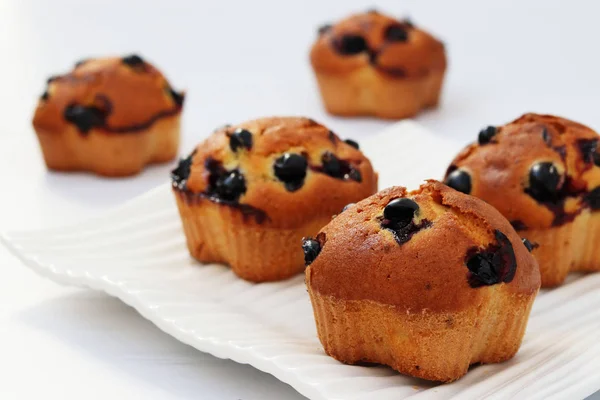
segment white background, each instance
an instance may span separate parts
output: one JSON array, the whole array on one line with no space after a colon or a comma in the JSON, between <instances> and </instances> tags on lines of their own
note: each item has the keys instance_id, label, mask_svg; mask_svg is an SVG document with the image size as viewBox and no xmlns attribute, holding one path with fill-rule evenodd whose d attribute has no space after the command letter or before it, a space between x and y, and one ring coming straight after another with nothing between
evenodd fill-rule
<instances>
[{"instance_id":1,"label":"white background","mask_svg":"<svg viewBox=\"0 0 600 400\"><path fill-rule=\"evenodd\" d=\"M182 154L218 126L265 115L307 115L325 123L342 136L361 139L390 123L369 119L338 119L324 114L306 55L319 25L374 6L397 16L410 16L417 24L435 33L446 43L450 64L441 109L419 115L418 121L440 134L466 141L474 140L480 127L489 124L501 124L527 111L554 113L600 128L600 57L599 3L587 0L569 1L416 1L218 1L93 1L61 0L50 1L0 0L0 230L39 228L78 220L119 204L167 180L170 165L152 167L136 178L117 180L102 179L82 174L63 175L46 172L30 124L33 109L49 75L66 71L79 59L92 56L137 52L161 68L176 88L186 89ZM292 388L252 368L202 354L165 335L126 306L103 295L61 287L37 277L0 248L0 399L40 398L85 399L127 398L180 399L301 399Z\"/></svg>"}]
</instances>

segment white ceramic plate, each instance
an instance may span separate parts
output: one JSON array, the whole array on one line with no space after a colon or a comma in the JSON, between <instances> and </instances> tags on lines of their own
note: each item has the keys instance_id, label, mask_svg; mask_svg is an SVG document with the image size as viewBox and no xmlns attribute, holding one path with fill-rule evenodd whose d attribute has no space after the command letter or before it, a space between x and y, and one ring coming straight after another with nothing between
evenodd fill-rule
<instances>
[{"instance_id":1,"label":"white ceramic plate","mask_svg":"<svg viewBox=\"0 0 600 400\"><path fill-rule=\"evenodd\" d=\"M462 379L452 384L436 385L400 375L388 368L349 366L339 363L325 354L317 338L309 300L301 275L284 282L254 285L236 278L227 267L216 265L200 265L188 256L178 215L169 185L164 185L100 218L66 228L43 231L5 233L1 238L10 250L36 272L60 283L82 286L103 291L129 304L167 333L201 351L251 365L275 376L311 399L346 399L455 398L466 399L514 397L532 399L563 398L582 398L600 389L600 274L572 277L569 283L558 289L541 293L534 306L523 346L515 358L505 363L475 367ZM380 187L399 184L414 188L425 178L442 176L447 164L460 146L456 143L434 136L413 122L402 122L362 143L361 147L380 171Z\"/></svg>"}]
</instances>

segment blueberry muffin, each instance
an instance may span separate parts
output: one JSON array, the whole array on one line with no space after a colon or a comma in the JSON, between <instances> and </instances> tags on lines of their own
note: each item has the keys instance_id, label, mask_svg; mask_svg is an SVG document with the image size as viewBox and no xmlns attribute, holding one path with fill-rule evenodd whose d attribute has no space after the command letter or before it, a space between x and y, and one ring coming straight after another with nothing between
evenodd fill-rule
<instances>
[{"instance_id":1,"label":"blueberry muffin","mask_svg":"<svg viewBox=\"0 0 600 400\"><path fill-rule=\"evenodd\" d=\"M457 156L448 169L445 180L448 185L460 191L479 197L497 208L512 224L522 237L526 237L533 248L533 254L539 262L543 287L560 285L570 271L600 271L600 248L597 244L600 240L600 156L598 152L598 134L584 125L556 116L532 114L526 114L509 124L499 127L489 126L479 133L478 142L470 145Z\"/></svg>"},{"instance_id":2,"label":"blueberry muffin","mask_svg":"<svg viewBox=\"0 0 600 400\"><path fill-rule=\"evenodd\" d=\"M361 153L356 142L340 140L337 135L319 123L307 118L263 118L219 129L195 149L172 173L173 189L181 216L189 250L192 256L201 262L216 262L228 264L237 275L246 280L257 282L285 279L304 270L304 263L299 247L302 237L313 235L347 204L360 200L374 193L377 188L377 178L368 159Z\"/></svg>"},{"instance_id":3,"label":"blueberry muffin","mask_svg":"<svg viewBox=\"0 0 600 400\"><path fill-rule=\"evenodd\" d=\"M184 98L183 93L176 92L161 73L153 66L135 54L121 58L104 58L84 60L77 63L71 73L50 77L47 82L47 88L40 98L33 120L33 125L38 137L46 164L49 169L64 171L88 171L107 176L124 176L139 173L146 164L166 162L176 157L179 143L180 119Z\"/></svg>"},{"instance_id":4,"label":"blueberry muffin","mask_svg":"<svg viewBox=\"0 0 600 400\"><path fill-rule=\"evenodd\" d=\"M455 380L466 374L471 364L501 362L514 356L520 346L532 304L540 286L540 278L537 263L508 221L495 209L477 198L460 193L436 181L429 181L415 191L409 193L402 187L389 188L349 207L324 227L314 239L305 239L306 282L312 303L320 340L328 354L340 361L352 364L367 362L385 364L404 374L429 380L448 382Z\"/></svg>"},{"instance_id":5,"label":"blueberry muffin","mask_svg":"<svg viewBox=\"0 0 600 400\"><path fill-rule=\"evenodd\" d=\"M409 20L397 20L373 10L365 13L353 15L332 26L327 25L320 28L318 38L312 47L310 58L326 109L332 114L346 116L374 116L391 119L399 119L414 116L422 109L436 106L439 101L446 65L444 45L438 40L426 32L418 28Z\"/></svg>"}]
</instances>

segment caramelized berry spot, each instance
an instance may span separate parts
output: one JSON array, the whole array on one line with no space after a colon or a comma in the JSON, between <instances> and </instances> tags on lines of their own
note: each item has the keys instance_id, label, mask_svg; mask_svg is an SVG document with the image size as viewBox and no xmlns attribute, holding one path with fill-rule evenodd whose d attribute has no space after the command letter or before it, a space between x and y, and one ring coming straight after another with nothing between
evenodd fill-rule
<instances>
[{"instance_id":1,"label":"caramelized berry spot","mask_svg":"<svg viewBox=\"0 0 600 400\"><path fill-rule=\"evenodd\" d=\"M234 152L241 148L249 150L253 147L252 146L253 142L252 133L246 129L238 128L230 135L229 142L230 149Z\"/></svg>"}]
</instances>

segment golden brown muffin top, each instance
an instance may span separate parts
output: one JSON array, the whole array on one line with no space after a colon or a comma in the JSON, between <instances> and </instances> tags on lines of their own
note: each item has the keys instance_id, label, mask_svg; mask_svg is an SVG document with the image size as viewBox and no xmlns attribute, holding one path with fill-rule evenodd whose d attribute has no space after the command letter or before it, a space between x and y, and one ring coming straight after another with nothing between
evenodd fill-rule
<instances>
[{"instance_id":1,"label":"golden brown muffin top","mask_svg":"<svg viewBox=\"0 0 600 400\"><path fill-rule=\"evenodd\" d=\"M350 207L325 226L314 240L305 240L303 246L308 267L306 271L307 284L321 294L349 300L370 300L394 306L411 313L460 311L470 307L477 307L495 291L513 295L530 295L540 288L540 277L537 263L507 220L488 204L474 197L462 194L436 181L429 181L415 191L408 192L402 187L388 188Z\"/></svg>"},{"instance_id":2,"label":"golden brown muffin top","mask_svg":"<svg viewBox=\"0 0 600 400\"><path fill-rule=\"evenodd\" d=\"M498 127L487 127L480 132L478 142L467 146L452 162L446 175L446 183L458 190L481 198L495 207L519 230L547 228L561 225L573 220L583 209L600 210L600 156L598 152L598 134L588 127L560 117L529 113L506 125Z\"/></svg>"},{"instance_id":3,"label":"golden brown muffin top","mask_svg":"<svg viewBox=\"0 0 600 400\"><path fill-rule=\"evenodd\" d=\"M434 71L446 70L446 62L444 45L438 40L426 32L416 27L408 20L400 21L373 10L365 13L353 15L332 26L327 25L319 29L319 36L312 48L310 57L313 67L320 72L339 73L350 72L360 68L370 66L392 77L402 78L409 77L423 77Z\"/></svg>"},{"instance_id":4,"label":"golden brown muffin top","mask_svg":"<svg viewBox=\"0 0 600 400\"><path fill-rule=\"evenodd\" d=\"M358 148L358 144L350 140L344 141L326 127L308 118L287 117L283 118L263 118L219 129L197 147L189 157L182 160L172 174L174 189L188 194L191 199L205 199L226 206L238 207L242 213L255 217L247 220L280 228L293 228L304 225L312 216L330 216L340 211L347 204L364 198L377 191L377 175L373 170L370 162Z\"/></svg>"},{"instance_id":5,"label":"golden brown muffin top","mask_svg":"<svg viewBox=\"0 0 600 400\"><path fill-rule=\"evenodd\" d=\"M49 131L61 132L71 125L75 125L82 134L86 134L92 129L110 133L121 133L134 132L148 128L158 119L180 113L184 99L184 94L174 91L167 80L154 66L134 54L123 58L113 57L84 60L77 63L72 71L64 75L54 76L48 79L46 90L41 97L34 115L33 123L35 127Z\"/></svg>"}]
</instances>

